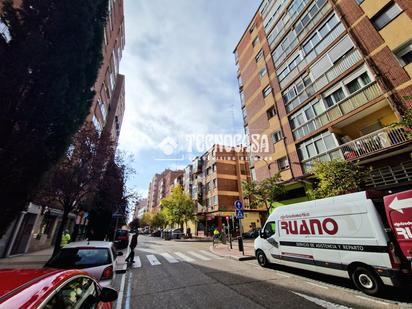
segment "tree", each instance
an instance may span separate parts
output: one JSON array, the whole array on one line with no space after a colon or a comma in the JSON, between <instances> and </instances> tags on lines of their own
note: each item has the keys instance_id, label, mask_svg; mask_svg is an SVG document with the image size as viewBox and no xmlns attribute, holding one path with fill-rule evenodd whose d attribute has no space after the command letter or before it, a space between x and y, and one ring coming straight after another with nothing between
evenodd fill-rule
<instances>
[{"instance_id":1,"label":"tree","mask_svg":"<svg viewBox=\"0 0 412 309\"><path fill-rule=\"evenodd\" d=\"M185 224L187 229L187 222L195 219L196 217L195 211L196 207L195 203L188 194L184 193L182 186L178 185L179 186L174 187L170 196L162 199L160 204L167 210L170 220L170 224L177 224L183 231L183 227Z\"/></svg>"},{"instance_id":2,"label":"tree","mask_svg":"<svg viewBox=\"0 0 412 309\"><path fill-rule=\"evenodd\" d=\"M108 162L103 178L98 184L96 194L90 205L88 205L89 213L89 234L96 240L103 240L111 236L112 226L112 214L120 211L126 215L126 209L129 200L132 196L127 193L126 183L127 167L122 163L122 159L117 155L115 159Z\"/></svg>"},{"instance_id":3,"label":"tree","mask_svg":"<svg viewBox=\"0 0 412 309\"><path fill-rule=\"evenodd\" d=\"M140 226L140 220L138 218L134 218L129 224L129 228L132 230L135 230L139 228Z\"/></svg>"},{"instance_id":4,"label":"tree","mask_svg":"<svg viewBox=\"0 0 412 309\"><path fill-rule=\"evenodd\" d=\"M152 214L148 213L145 213L140 220L140 226L142 227L147 226L151 226L152 224L152 216L153 218Z\"/></svg>"},{"instance_id":5,"label":"tree","mask_svg":"<svg viewBox=\"0 0 412 309\"><path fill-rule=\"evenodd\" d=\"M162 210L154 215L152 219L152 227L157 228L164 228L167 226L168 222L165 212Z\"/></svg>"},{"instance_id":6,"label":"tree","mask_svg":"<svg viewBox=\"0 0 412 309\"><path fill-rule=\"evenodd\" d=\"M261 205L265 205L268 215L273 203L281 199L285 192L285 186L283 185L280 173L279 173L269 178L267 178L259 182L254 181L250 182L244 181L242 184L242 188L246 199L248 199L250 207L255 209L261 206Z\"/></svg>"},{"instance_id":7,"label":"tree","mask_svg":"<svg viewBox=\"0 0 412 309\"><path fill-rule=\"evenodd\" d=\"M369 175L370 170L366 169L358 164L341 159L337 159L329 161L316 161L313 166L311 172L319 182L316 188L309 192L310 198L323 198L355 192L362 190L364 186L364 179Z\"/></svg>"},{"instance_id":8,"label":"tree","mask_svg":"<svg viewBox=\"0 0 412 309\"><path fill-rule=\"evenodd\" d=\"M100 139L98 134L91 125L86 125L75 135L72 148L47 177L37 197L42 205L59 205L63 210L63 218L57 234L54 253L57 253L60 248L60 242L61 236L67 222L69 213L80 208L87 199L92 197L110 164L108 162L113 156L113 147L111 139L109 135L103 135Z\"/></svg>"},{"instance_id":9,"label":"tree","mask_svg":"<svg viewBox=\"0 0 412 309\"><path fill-rule=\"evenodd\" d=\"M89 112L95 93L93 89L102 60L103 32L107 14L108 0L85 1L81 0L61 1L54 0L46 1L23 0L20 8L13 8L13 0L3 0L3 8L0 19L7 27L10 35L0 35L0 99L0 195L2 216L0 218L0 236L5 232L8 226L24 208L33 196L42 178L62 157L70 144L71 137L79 130Z\"/></svg>"}]
</instances>

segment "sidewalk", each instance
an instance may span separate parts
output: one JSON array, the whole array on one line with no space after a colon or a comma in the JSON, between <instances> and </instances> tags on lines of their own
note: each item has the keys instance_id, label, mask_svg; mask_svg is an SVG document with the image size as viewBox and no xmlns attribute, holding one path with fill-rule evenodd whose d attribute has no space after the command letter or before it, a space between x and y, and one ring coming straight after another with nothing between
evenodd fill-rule
<instances>
[{"instance_id":1,"label":"sidewalk","mask_svg":"<svg viewBox=\"0 0 412 309\"><path fill-rule=\"evenodd\" d=\"M214 245L216 246L210 245L210 246L209 250L213 253L220 256L240 261L247 260L251 260L255 259L253 240L252 241L248 240L244 240L244 256L240 250L239 252L238 244L237 240L233 240L232 243L232 249L230 249L229 241L226 245L221 243Z\"/></svg>"},{"instance_id":2,"label":"sidewalk","mask_svg":"<svg viewBox=\"0 0 412 309\"><path fill-rule=\"evenodd\" d=\"M47 249L31 253L24 254L6 258L0 259L0 269L11 268L40 268L44 266L44 265L49 259L52 255L54 249L52 248Z\"/></svg>"}]
</instances>

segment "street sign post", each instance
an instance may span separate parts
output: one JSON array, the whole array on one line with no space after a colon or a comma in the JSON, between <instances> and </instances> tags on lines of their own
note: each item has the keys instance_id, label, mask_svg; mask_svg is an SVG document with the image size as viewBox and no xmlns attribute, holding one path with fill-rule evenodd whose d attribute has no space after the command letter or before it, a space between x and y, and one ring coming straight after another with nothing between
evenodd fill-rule
<instances>
[{"instance_id":1,"label":"street sign post","mask_svg":"<svg viewBox=\"0 0 412 309\"><path fill-rule=\"evenodd\" d=\"M237 200L234 202L236 218L239 220L239 231L240 235L238 239L239 245L239 251L242 251L243 256L244 255L243 236L242 237L243 231L242 220L244 217L243 205L241 201L239 200Z\"/></svg>"}]
</instances>

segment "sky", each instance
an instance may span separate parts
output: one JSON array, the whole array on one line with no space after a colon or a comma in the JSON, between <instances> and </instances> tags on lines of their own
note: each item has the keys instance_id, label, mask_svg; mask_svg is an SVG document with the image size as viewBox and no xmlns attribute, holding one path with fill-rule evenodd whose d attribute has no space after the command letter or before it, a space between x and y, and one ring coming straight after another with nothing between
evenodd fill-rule
<instances>
[{"instance_id":1,"label":"sky","mask_svg":"<svg viewBox=\"0 0 412 309\"><path fill-rule=\"evenodd\" d=\"M126 44L119 71L126 76L126 108L119 141L119 149L132 155L133 159L129 163L136 172L128 179L128 186L140 193L143 197L147 196L148 187L153 175L167 168L182 169L189 164L193 157L203 152L214 143L223 142L236 144L243 135L243 126L235 63L233 51L258 7L261 1L256 0L125 0L125 26Z\"/></svg>"}]
</instances>

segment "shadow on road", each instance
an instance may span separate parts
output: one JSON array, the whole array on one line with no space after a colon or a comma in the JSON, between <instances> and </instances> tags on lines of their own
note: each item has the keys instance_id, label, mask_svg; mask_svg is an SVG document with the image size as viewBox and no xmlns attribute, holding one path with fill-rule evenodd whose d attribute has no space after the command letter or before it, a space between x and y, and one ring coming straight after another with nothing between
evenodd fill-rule
<instances>
[{"instance_id":1,"label":"shadow on road","mask_svg":"<svg viewBox=\"0 0 412 309\"><path fill-rule=\"evenodd\" d=\"M271 265L267 268L274 270L277 270L304 277L311 279L320 281L337 286L346 288L358 291L350 279L348 279L332 276L309 271L294 268L281 265ZM412 303L411 285L408 287L401 288L389 287L385 287L384 293L378 297L383 299L395 301Z\"/></svg>"}]
</instances>

